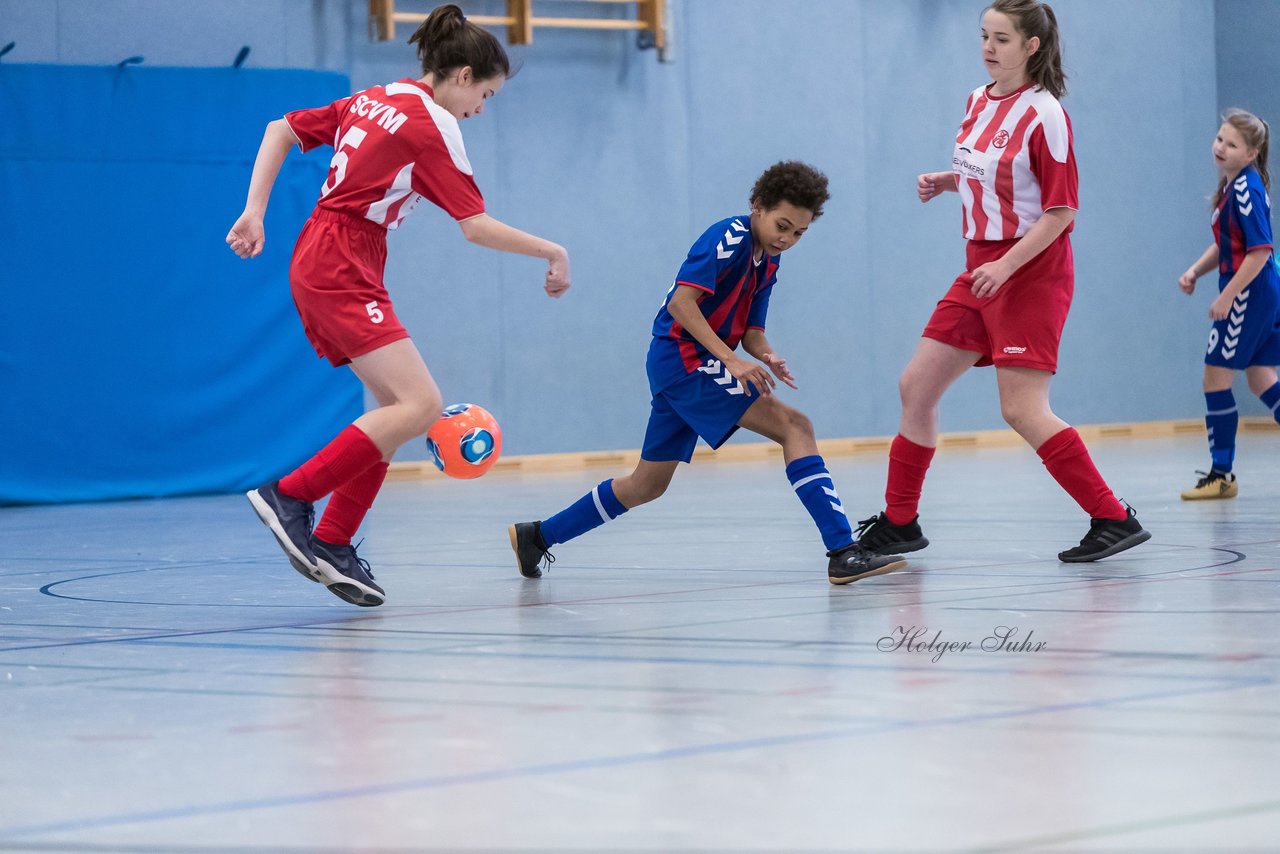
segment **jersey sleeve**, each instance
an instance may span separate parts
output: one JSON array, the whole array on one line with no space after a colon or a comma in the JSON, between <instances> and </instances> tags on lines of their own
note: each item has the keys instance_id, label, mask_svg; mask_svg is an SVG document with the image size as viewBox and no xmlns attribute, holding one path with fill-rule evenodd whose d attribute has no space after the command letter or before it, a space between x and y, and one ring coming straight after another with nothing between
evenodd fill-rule
<instances>
[{"instance_id":1,"label":"jersey sleeve","mask_svg":"<svg viewBox=\"0 0 1280 854\"><path fill-rule=\"evenodd\" d=\"M776 266L764 287L755 296L747 318L746 329L754 328L765 332L769 303L773 288L777 281L777 271Z\"/></svg>"},{"instance_id":2,"label":"jersey sleeve","mask_svg":"<svg viewBox=\"0 0 1280 854\"><path fill-rule=\"evenodd\" d=\"M1236 218L1244 238L1246 252L1273 247L1273 238L1269 215L1269 206L1266 202L1266 192L1260 181L1251 180L1252 175L1244 181L1237 180L1231 189L1232 193L1232 204L1235 208Z\"/></svg>"},{"instance_id":3,"label":"jersey sleeve","mask_svg":"<svg viewBox=\"0 0 1280 854\"><path fill-rule=\"evenodd\" d=\"M472 174L463 171L443 145L428 144L419 154L415 161L411 176L412 189L442 209L456 220L460 221L485 213L485 203Z\"/></svg>"},{"instance_id":4,"label":"jersey sleeve","mask_svg":"<svg viewBox=\"0 0 1280 854\"><path fill-rule=\"evenodd\" d=\"M750 241L745 239L750 229L742 224L740 217L714 224L704 232L692 246L676 277L676 284L689 286L714 294L722 267L732 262L735 254L746 250Z\"/></svg>"},{"instance_id":5,"label":"jersey sleeve","mask_svg":"<svg viewBox=\"0 0 1280 854\"><path fill-rule=\"evenodd\" d=\"M284 118L292 131L298 139L301 150L305 153L321 145L333 145L340 123L341 117L350 99L344 98L322 107L293 111L285 114Z\"/></svg>"},{"instance_id":6,"label":"jersey sleeve","mask_svg":"<svg viewBox=\"0 0 1280 854\"><path fill-rule=\"evenodd\" d=\"M1078 176L1069 118L1063 112L1049 115L1033 129L1028 145L1031 168L1041 186L1041 210L1046 211L1060 206L1078 211Z\"/></svg>"}]
</instances>

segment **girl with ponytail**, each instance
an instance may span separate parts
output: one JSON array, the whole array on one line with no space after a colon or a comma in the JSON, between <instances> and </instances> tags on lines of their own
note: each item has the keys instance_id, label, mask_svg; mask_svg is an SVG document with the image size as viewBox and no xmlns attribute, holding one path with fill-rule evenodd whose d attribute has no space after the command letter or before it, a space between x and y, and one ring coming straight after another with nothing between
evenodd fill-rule
<instances>
[{"instance_id":1,"label":"girl with ponytail","mask_svg":"<svg viewBox=\"0 0 1280 854\"><path fill-rule=\"evenodd\" d=\"M1179 279L1179 286L1186 295L1194 293L1197 278L1217 267L1219 293L1208 311L1212 325L1206 350L1203 382L1207 411L1206 418L1212 465L1181 497L1185 500L1224 499L1237 496L1239 487L1233 468L1238 415L1232 387L1236 372L1244 370L1251 391L1258 396L1280 422L1280 387L1276 367L1280 362L1280 277L1275 266L1270 218L1268 155L1270 129L1265 121L1242 109L1228 109L1211 147L1219 178L1211 219L1214 242Z\"/></svg>"},{"instance_id":2,"label":"girl with ponytail","mask_svg":"<svg viewBox=\"0 0 1280 854\"><path fill-rule=\"evenodd\" d=\"M489 248L543 259L548 265L543 286L549 297L560 297L570 286L569 259L564 247L503 224L488 215L463 144L459 122L482 114L488 101L502 89L511 69L504 49L493 35L467 21L456 4L435 9L411 37L421 62L421 76L369 88L326 106L295 111L269 123L253 168L246 207L225 240L241 258L257 257L264 247L263 217L278 170L294 144L306 151L324 144L335 149L316 207L294 246L289 283L304 329L317 353L336 366L349 365L378 405L361 416L300 467L279 480L248 492L249 501L297 571L354 605L378 606L386 599L367 562L357 556L351 540L381 487L395 449L425 432L442 414L442 397L432 375L396 314L383 282L388 232L395 229L423 198L454 217L467 241ZM314 501L332 495L319 524L312 529ZM428 281L445 279L445 271L427 269Z\"/></svg>"},{"instance_id":3,"label":"girl with ponytail","mask_svg":"<svg viewBox=\"0 0 1280 854\"><path fill-rule=\"evenodd\" d=\"M1070 236L1077 208L1077 175L1070 122L1059 100L1066 93L1060 34L1053 8L1038 0L997 0L982 13L980 54L992 81L971 92L956 138L951 170L919 175L917 195L925 203L947 191L960 193L967 265L941 300L926 327L919 348L900 378L902 413L899 434L891 444L885 510L860 523L860 543L870 551L885 554L913 551L929 545L919 524L918 507L924 480L936 448L938 403L947 388L972 366L995 365L1003 418L1036 451L1051 476L1090 517L1091 525L1079 545L1058 553L1062 562L1094 562L1149 540L1133 509L1123 506L1098 472L1079 434L1050 409L1049 385L1058 363L1059 343L1075 287Z\"/></svg>"}]
</instances>

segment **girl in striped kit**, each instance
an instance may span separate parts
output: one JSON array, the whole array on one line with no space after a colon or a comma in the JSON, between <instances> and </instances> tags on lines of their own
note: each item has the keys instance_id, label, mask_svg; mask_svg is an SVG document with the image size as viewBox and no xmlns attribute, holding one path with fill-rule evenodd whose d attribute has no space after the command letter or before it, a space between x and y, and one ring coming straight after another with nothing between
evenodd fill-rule
<instances>
[{"instance_id":1,"label":"girl in striped kit","mask_svg":"<svg viewBox=\"0 0 1280 854\"><path fill-rule=\"evenodd\" d=\"M1073 296L1074 274L1070 235L1077 208L1077 177L1070 122L1058 99L1066 93L1058 28L1052 7L1036 0L998 0L983 13L981 29L982 58L993 82L972 91L956 138L951 170L918 176L917 193L924 203L949 190L961 195L963 231L967 241L965 269L938 304L917 351L900 378L902 409L900 429L891 446L885 510L861 523L859 542L870 551L900 553L928 546L919 523L918 506L924 479L936 447L938 402L946 389L971 367L995 365L1003 418L1035 449L1051 475L1091 517L1091 526L1079 545L1058 554L1061 561L1093 561L1133 547L1151 536L1116 498L1095 467L1079 434L1054 414L1049 405L1049 384L1056 369L1059 341Z\"/></svg>"}]
</instances>

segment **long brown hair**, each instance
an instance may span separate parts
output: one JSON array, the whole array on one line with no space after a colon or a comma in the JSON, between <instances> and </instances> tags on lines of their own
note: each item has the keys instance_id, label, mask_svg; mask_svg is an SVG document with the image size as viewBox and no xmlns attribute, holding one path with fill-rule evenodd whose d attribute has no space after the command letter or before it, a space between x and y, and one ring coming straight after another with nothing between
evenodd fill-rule
<instances>
[{"instance_id":1,"label":"long brown hair","mask_svg":"<svg viewBox=\"0 0 1280 854\"><path fill-rule=\"evenodd\" d=\"M1057 19L1050 5L1038 0L996 0L988 9L1008 16L1023 39L1038 38L1040 42L1038 50L1029 57L1027 64L1027 75L1034 83L1060 100L1066 93L1066 76L1062 66L1062 49Z\"/></svg>"},{"instance_id":2,"label":"long brown hair","mask_svg":"<svg viewBox=\"0 0 1280 854\"><path fill-rule=\"evenodd\" d=\"M1261 178L1265 188L1269 189L1270 183L1267 163L1269 144L1269 125L1261 118L1247 111L1237 108L1229 108L1222 115L1223 123L1232 125L1241 135L1247 146L1258 151L1253 163ZM1223 191L1227 185L1228 178L1224 176L1219 179L1218 187L1212 201L1212 207L1216 208L1220 201Z\"/></svg>"},{"instance_id":3,"label":"long brown hair","mask_svg":"<svg viewBox=\"0 0 1280 854\"><path fill-rule=\"evenodd\" d=\"M412 44L416 44L424 75L430 73L440 76L454 69L470 66L476 79L485 80L498 76L511 77L510 63L504 48L493 34L467 20L458 5L448 4L434 9L408 40Z\"/></svg>"}]
</instances>

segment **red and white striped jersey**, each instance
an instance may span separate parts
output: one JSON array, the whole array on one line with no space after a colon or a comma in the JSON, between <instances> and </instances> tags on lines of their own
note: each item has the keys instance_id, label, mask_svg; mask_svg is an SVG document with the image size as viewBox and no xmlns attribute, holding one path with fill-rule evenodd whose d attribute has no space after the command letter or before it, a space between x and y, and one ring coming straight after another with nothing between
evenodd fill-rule
<instances>
[{"instance_id":1,"label":"red and white striped jersey","mask_svg":"<svg viewBox=\"0 0 1280 854\"><path fill-rule=\"evenodd\" d=\"M956 137L953 166L961 199L964 237L971 240L1007 240L1023 236L1040 218L1043 212L1056 207L1078 208L1078 179L1069 118L1056 98L1044 89L1031 85L1004 96L992 96L985 85L969 95L965 118Z\"/></svg>"},{"instance_id":2,"label":"red and white striped jersey","mask_svg":"<svg viewBox=\"0 0 1280 854\"><path fill-rule=\"evenodd\" d=\"M284 117L305 152L325 143L335 148L327 179L321 189L318 207L357 216L394 230L424 196L459 221L484 213L484 201L476 185L456 118L433 100L431 88L408 78L382 86L375 86L323 107L293 111Z\"/></svg>"}]
</instances>

